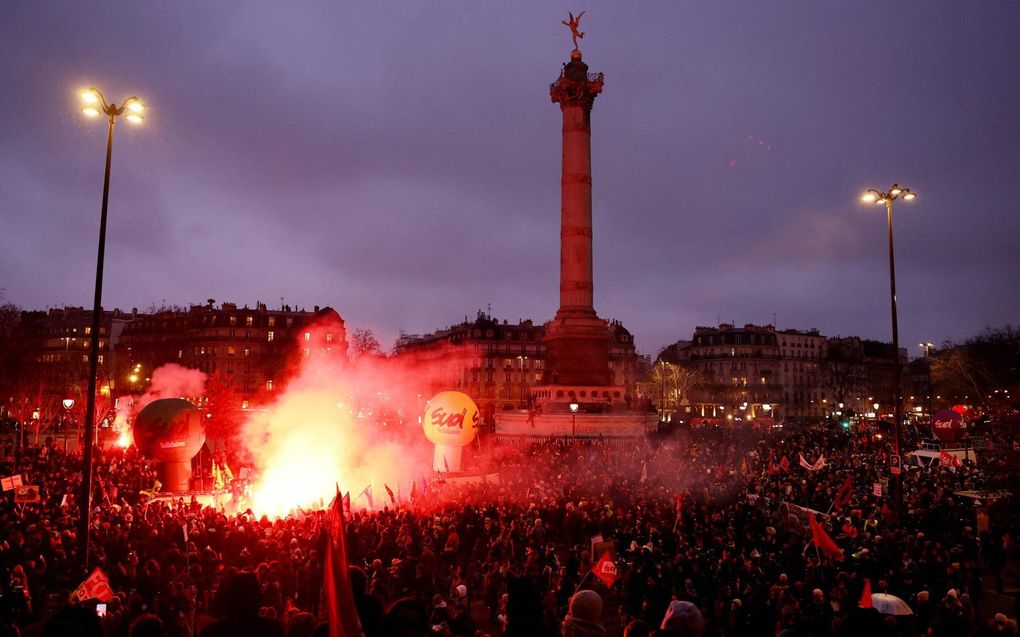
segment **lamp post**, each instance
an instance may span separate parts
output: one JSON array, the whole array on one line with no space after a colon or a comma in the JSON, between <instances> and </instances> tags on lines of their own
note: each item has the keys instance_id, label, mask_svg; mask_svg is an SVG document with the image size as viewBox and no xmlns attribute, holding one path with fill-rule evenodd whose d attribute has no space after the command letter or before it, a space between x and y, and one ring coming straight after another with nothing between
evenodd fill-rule
<instances>
[{"instance_id":1,"label":"lamp post","mask_svg":"<svg viewBox=\"0 0 1020 637\"><path fill-rule=\"evenodd\" d=\"M521 377L521 402L523 407L530 409L530 393L528 384L527 372L525 372L526 363L528 356L520 355L516 357L519 362L519 370Z\"/></svg>"},{"instance_id":2,"label":"lamp post","mask_svg":"<svg viewBox=\"0 0 1020 637\"><path fill-rule=\"evenodd\" d=\"M932 405L931 367L930 350L935 344L927 341L919 344L924 350L924 358L926 367L927 385L927 406L929 421L931 424L933 416Z\"/></svg>"},{"instance_id":3,"label":"lamp post","mask_svg":"<svg viewBox=\"0 0 1020 637\"><path fill-rule=\"evenodd\" d=\"M128 121L137 124L143 121L144 104L136 97L128 97L120 106L107 102L101 92L94 88L90 88L80 95L84 105L81 110L86 116L95 117L105 113L108 120L108 134L98 247L95 293L90 336L89 377L88 393L86 397L85 428L83 444L82 481L79 503L80 518L78 527L80 559L86 574L89 569L89 538L93 451L93 440L100 340L101 304L109 189L115 119L123 115Z\"/></svg>"},{"instance_id":4,"label":"lamp post","mask_svg":"<svg viewBox=\"0 0 1020 637\"><path fill-rule=\"evenodd\" d=\"M888 245L889 259L891 313L893 348L893 394L895 421L894 430L894 449L897 456L901 453L901 436L902 406L900 398L901 377L898 342L898 327L895 279L893 226L893 205L896 200L901 198L908 202L916 198L916 193L908 188L903 188L894 183L888 191L884 192L874 189L867 190L862 196L862 200L869 203L884 204L887 212ZM903 515L903 481L897 465L896 481L897 485L897 501L898 513L901 520Z\"/></svg>"},{"instance_id":5,"label":"lamp post","mask_svg":"<svg viewBox=\"0 0 1020 637\"><path fill-rule=\"evenodd\" d=\"M579 404L576 400L572 400L569 405L569 409L571 413L572 417L572 442L576 444L576 414L579 408Z\"/></svg>"}]
</instances>

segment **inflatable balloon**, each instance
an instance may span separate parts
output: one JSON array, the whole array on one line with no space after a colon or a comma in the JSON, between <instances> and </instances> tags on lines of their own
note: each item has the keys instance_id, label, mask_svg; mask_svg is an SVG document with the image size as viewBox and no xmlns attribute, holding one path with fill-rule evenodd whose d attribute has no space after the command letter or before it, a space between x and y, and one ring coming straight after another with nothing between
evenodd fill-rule
<instances>
[{"instance_id":1,"label":"inflatable balloon","mask_svg":"<svg viewBox=\"0 0 1020 637\"><path fill-rule=\"evenodd\" d=\"M206 436L201 412L188 401L178 398L156 400L146 406L136 417L133 429L134 442L142 455L158 462L161 482L168 491L180 492L190 490L191 461L203 446Z\"/></svg>"},{"instance_id":2,"label":"inflatable balloon","mask_svg":"<svg viewBox=\"0 0 1020 637\"><path fill-rule=\"evenodd\" d=\"M480 420L480 414L477 406L471 398L464 393L453 391L445 391L437 394L430 399L424 412L422 424L425 435L435 446L433 467L435 471L448 472L460 471L462 448L472 442L476 436Z\"/></svg>"}]
</instances>

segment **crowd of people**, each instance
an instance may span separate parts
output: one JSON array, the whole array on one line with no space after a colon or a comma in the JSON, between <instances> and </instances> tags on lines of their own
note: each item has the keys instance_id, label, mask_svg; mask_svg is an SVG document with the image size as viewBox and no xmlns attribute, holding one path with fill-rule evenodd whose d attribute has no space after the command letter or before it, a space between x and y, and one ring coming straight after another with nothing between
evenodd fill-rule
<instances>
[{"instance_id":1,"label":"crowd of people","mask_svg":"<svg viewBox=\"0 0 1020 637\"><path fill-rule=\"evenodd\" d=\"M956 495L988 488L1020 450L1008 429L991 427L979 464L904 471L900 511L896 480L889 475L888 445L871 431L821 424L776 429L704 429L615 444L600 440L489 448L485 461L500 480L470 483L436 480L413 500L375 510L351 510L346 521L348 558L355 604L365 636L396 635L624 635L785 636L902 635L1017 635L1015 605L993 613L992 591L1015 592L1020 574L1014 498L992 502ZM144 493L155 481L154 467L131 450L102 450L96 466L91 562L102 568L115 595L99 608L94 600L69 605L70 595L83 579L75 527L78 460L52 445L29 449L5 451L0 475L21 474L40 486L41 502L14 505L8 493L0 517L0 635L295 635L326 634L323 581L326 511L303 511L275 520L203 506L196 501L152 502ZM884 614L870 599L900 599L911 614ZM819 546L810 517L837 548ZM612 578L597 577L593 565L610 560Z\"/></svg>"}]
</instances>

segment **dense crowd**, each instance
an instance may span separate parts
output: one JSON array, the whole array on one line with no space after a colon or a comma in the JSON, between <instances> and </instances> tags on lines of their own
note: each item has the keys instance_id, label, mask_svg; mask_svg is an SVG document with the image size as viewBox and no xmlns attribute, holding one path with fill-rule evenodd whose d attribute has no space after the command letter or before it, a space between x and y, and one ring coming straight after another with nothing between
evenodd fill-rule
<instances>
[{"instance_id":1,"label":"dense crowd","mask_svg":"<svg viewBox=\"0 0 1020 637\"><path fill-rule=\"evenodd\" d=\"M903 513L898 515L894 481L890 481L886 443L868 431L816 425L768 431L723 429L685 431L625 445L597 441L489 448L485 461L500 480L469 484L435 481L413 501L375 511L354 510L347 519L348 555L357 609L365 635L723 635L1012 635L1016 635L1015 608L989 613L988 590L1016 591L1020 574L1020 547L1015 544L1015 499L981 503L955 494L989 487L990 471L1007 471L1015 442L993 429L978 465L904 472ZM9 493L0 514L0 634L161 635L323 635L324 511L302 512L277 520L224 512L194 502L151 502L141 493L153 484L154 469L132 451L102 451L97 464L92 536L93 562L104 569L116 594L98 617L95 602L68 606L67 599L83 578L77 553L76 460L52 445L19 451L17 472L10 456L0 465L0 475L22 474L41 487L41 504L12 505ZM900 597L912 614L892 615L861 607L868 594ZM814 517L843 554L830 557L814 543L806 517ZM591 572L608 546L619 578L606 583ZM826 466L812 471L799 464L801 454L812 464L824 454Z\"/></svg>"}]
</instances>

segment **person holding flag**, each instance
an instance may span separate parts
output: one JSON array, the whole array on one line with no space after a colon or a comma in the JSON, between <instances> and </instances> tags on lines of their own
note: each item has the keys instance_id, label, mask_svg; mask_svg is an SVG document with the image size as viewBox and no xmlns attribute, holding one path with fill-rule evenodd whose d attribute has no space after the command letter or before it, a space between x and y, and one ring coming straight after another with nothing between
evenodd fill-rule
<instances>
[{"instance_id":1,"label":"person holding flag","mask_svg":"<svg viewBox=\"0 0 1020 637\"><path fill-rule=\"evenodd\" d=\"M362 637L363 633L355 602L348 566L346 528L341 495L338 487L337 493L332 502L326 524L326 542L323 573L323 592L327 615L330 637Z\"/></svg>"},{"instance_id":2,"label":"person holding flag","mask_svg":"<svg viewBox=\"0 0 1020 637\"><path fill-rule=\"evenodd\" d=\"M815 518L814 513L809 516L809 523L812 536L811 541L825 556L840 560L843 558L843 552L825 531Z\"/></svg>"}]
</instances>

